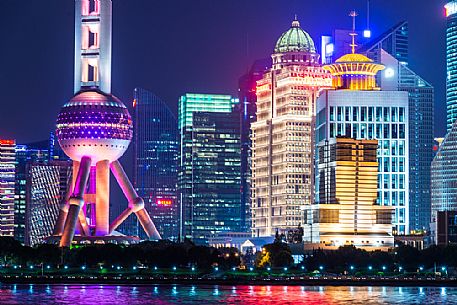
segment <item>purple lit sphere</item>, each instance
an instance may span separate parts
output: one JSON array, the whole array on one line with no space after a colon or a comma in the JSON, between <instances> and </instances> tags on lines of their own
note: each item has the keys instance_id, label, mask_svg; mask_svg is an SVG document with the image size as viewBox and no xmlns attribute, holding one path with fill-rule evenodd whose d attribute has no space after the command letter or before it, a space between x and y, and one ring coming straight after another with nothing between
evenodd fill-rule
<instances>
[{"instance_id":1,"label":"purple lit sphere","mask_svg":"<svg viewBox=\"0 0 457 305\"><path fill-rule=\"evenodd\" d=\"M110 94L106 94L97 90L91 90L78 92L71 100L64 105L58 116L56 134L60 145L66 154L73 160L80 161L83 156L87 156L91 157L93 166L99 161L106 160L111 162L116 160L122 156L127 149L133 134L133 129L132 120L127 108L119 99Z\"/></svg>"}]
</instances>

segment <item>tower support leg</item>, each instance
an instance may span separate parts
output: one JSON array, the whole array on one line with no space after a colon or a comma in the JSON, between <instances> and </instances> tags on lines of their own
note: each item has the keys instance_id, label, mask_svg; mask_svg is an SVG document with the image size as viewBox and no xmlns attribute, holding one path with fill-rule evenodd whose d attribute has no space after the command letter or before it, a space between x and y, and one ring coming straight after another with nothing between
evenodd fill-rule
<instances>
[{"instance_id":1,"label":"tower support leg","mask_svg":"<svg viewBox=\"0 0 457 305\"><path fill-rule=\"evenodd\" d=\"M69 247L73 239L78 221L79 215L81 208L84 204L83 196L85 192L90 171L91 159L88 157L83 157L81 160L76 179L73 193L68 202L69 205L68 212L65 223L62 236L60 242L60 247Z\"/></svg>"},{"instance_id":2,"label":"tower support leg","mask_svg":"<svg viewBox=\"0 0 457 305\"><path fill-rule=\"evenodd\" d=\"M127 209L116 219L110 227L113 230L123 222L132 212L135 213L138 219L146 233L149 238L158 240L162 238L161 237L155 226L144 207L144 202L142 198L138 196L138 195L124 171L120 162L116 160L112 162L110 166L111 170L117 181L128 201L129 205Z\"/></svg>"},{"instance_id":3,"label":"tower support leg","mask_svg":"<svg viewBox=\"0 0 457 305\"><path fill-rule=\"evenodd\" d=\"M96 236L104 236L109 234L109 182L110 171L109 166L109 161L107 160L97 162L96 167L96 208L95 212L96 216Z\"/></svg>"}]
</instances>

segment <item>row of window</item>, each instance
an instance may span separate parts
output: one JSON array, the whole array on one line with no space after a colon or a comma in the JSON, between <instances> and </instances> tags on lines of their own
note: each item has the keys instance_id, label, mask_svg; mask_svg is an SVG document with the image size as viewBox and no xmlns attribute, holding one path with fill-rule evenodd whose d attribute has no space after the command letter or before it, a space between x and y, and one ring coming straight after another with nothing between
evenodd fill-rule
<instances>
[{"instance_id":1,"label":"row of window","mask_svg":"<svg viewBox=\"0 0 457 305\"><path fill-rule=\"evenodd\" d=\"M368 122L405 122L405 107L385 107L363 106L345 106L347 107L339 106L331 106L330 108L329 115L330 121L344 121L348 122L352 121L357 122L357 121Z\"/></svg>"}]
</instances>

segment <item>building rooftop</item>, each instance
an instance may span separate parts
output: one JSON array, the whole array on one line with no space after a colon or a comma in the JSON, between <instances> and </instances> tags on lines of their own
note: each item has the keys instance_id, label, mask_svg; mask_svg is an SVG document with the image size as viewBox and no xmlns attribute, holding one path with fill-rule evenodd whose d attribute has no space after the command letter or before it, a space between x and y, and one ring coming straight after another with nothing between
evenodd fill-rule
<instances>
[{"instance_id":1,"label":"building rooftop","mask_svg":"<svg viewBox=\"0 0 457 305\"><path fill-rule=\"evenodd\" d=\"M292 23L291 28L282 34L278 40L275 47L274 51L275 53L298 52L306 52L315 53L316 51L314 43L312 39L309 34L300 27L300 24L296 16Z\"/></svg>"}]
</instances>

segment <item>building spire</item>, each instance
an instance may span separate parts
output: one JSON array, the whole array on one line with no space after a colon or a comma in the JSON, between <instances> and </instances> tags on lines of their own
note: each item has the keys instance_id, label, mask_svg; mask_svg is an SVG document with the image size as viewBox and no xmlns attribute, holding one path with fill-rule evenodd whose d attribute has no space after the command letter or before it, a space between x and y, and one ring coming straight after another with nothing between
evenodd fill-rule
<instances>
[{"instance_id":1,"label":"building spire","mask_svg":"<svg viewBox=\"0 0 457 305\"><path fill-rule=\"evenodd\" d=\"M355 43L355 36L357 36L357 34L355 31L355 26L356 26L355 22L356 18L358 15L356 11L355 10L350 12L349 16L352 17L352 32L349 34L352 38L351 48L352 54L355 54L355 49L357 45Z\"/></svg>"},{"instance_id":2,"label":"building spire","mask_svg":"<svg viewBox=\"0 0 457 305\"><path fill-rule=\"evenodd\" d=\"M300 24L298 20L297 14L295 14L294 17L294 19L292 23L292 27L300 27Z\"/></svg>"}]
</instances>

